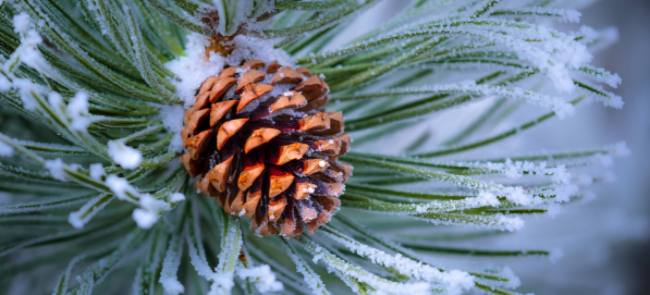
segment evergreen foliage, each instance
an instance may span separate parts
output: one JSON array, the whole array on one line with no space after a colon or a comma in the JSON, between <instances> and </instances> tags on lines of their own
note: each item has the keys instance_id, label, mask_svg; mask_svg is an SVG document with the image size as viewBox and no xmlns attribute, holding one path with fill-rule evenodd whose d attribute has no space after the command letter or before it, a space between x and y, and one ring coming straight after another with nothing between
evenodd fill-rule
<instances>
[{"instance_id":1,"label":"evergreen foliage","mask_svg":"<svg viewBox=\"0 0 650 295\"><path fill-rule=\"evenodd\" d=\"M358 29L350 25L378 0L245 0L14 0L0 2L0 190L7 201L0 204L0 293L8 292L13 280L31 282L29 294L127 294L253 294L275 292L282 294L458 294L462 293L515 294L520 280L507 268L485 268L471 264L474 256L502 257L555 256L549 249L484 249L480 245L458 246L449 240L471 245L472 238L508 233L524 227L524 216L550 214L556 207L583 199L585 186L601 183L607 178L596 167L628 152L623 142L600 148L521 155L508 154L471 158L460 153L489 150L492 144L511 138L556 117L570 117L584 100L595 100L609 107L622 108L622 99L602 86L615 87L621 82L617 75L590 65L591 52L615 41L610 30L597 31L585 26L573 33L553 29L552 22L578 22L580 13L569 7L573 1L533 0L413 0L389 20L340 47L331 48L338 38ZM226 214L209 198L196 194L193 184L178 158L183 151L174 147L179 117L173 115L187 102L178 92L185 78L166 66L186 54L190 37L215 32L222 35L243 34L262 45L269 40L292 57L297 65L324 76L332 91L328 110L345 112L346 131L353 136L352 151L338 160L356 167L341 198L342 210L317 233L288 240L278 236L262 239L249 229L248 222ZM429 130L418 134L412 126L440 116L450 110L479 114L462 126L449 126L455 133L444 142L432 146ZM385 143L384 137L400 133L409 146L381 155L371 146ZM495 124L522 113L529 117L507 129L494 129ZM200 17L213 13L218 16L214 27L207 27ZM436 262L437 254L455 258L459 265ZM576 176L570 170L587 167L589 176ZM490 103L486 109L472 108L478 100ZM524 104L543 111L531 117ZM274 50L260 45L256 50Z\"/></svg>"}]
</instances>

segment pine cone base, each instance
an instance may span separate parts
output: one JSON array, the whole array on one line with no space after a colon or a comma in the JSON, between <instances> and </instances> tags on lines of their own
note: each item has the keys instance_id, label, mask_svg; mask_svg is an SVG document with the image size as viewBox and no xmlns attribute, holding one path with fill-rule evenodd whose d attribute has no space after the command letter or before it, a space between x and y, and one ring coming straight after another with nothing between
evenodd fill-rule
<instances>
[{"instance_id":1,"label":"pine cone base","mask_svg":"<svg viewBox=\"0 0 650 295\"><path fill-rule=\"evenodd\" d=\"M201 176L194 187L202 194L216 199L217 203L229 214L250 218L252 229L264 237L278 234L291 238L302 234L304 229L313 234L321 224L327 223L340 207L339 197L344 190L344 183L351 174L353 167L337 162L338 157L349 150L350 136L343 133L344 125L342 112L330 113L324 111L323 106L327 103L329 88L320 76L313 75L305 68L282 67L276 61L268 65L259 60L248 60L238 67L228 67L215 76L209 77L200 87L194 105L186 111L184 119L185 127L181 133L186 153L180 158L191 177Z\"/></svg>"}]
</instances>

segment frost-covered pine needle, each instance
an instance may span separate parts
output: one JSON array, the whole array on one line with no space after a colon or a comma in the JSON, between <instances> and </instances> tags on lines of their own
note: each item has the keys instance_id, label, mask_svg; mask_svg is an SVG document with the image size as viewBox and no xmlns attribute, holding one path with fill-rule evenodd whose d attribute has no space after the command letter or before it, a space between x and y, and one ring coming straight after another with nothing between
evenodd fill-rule
<instances>
[{"instance_id":1,"label":"frost-covered pine needle","mask_svg":"<svg viewBox=\"0 0 650 295\"><path fill-rule=\"evenodd\" d=\"M396 7L379 25L375 21L379 1L318 0L308 1L83 0L0 0L0 233L0 291L19 284L31 294L153 294L409 294L516 294L521 282L502 260L478 260L473 256L495 257L546 256L554 262L562 251L543 249L486 249L471 238L518 230L535 220L526 216L554 216L562 206L590 197L592 187L614 178L601 168L630 153L624 142L578 150L508 151L493 146L556 118L562 119L584 111L579 104L592 99L619 110L625 103L612 89L622 83L619 76L590 63L594 54L615 42L619 34L612 28L597 30L584 25L573 31L556 28L554 22L579 23L582 15L572 7L580 1L454 0L383 1ZM340 198L342 210L315 234L289 239L279 237L261 238L249 229L250 223L220 209L213 200L199 194L179 158L184 151L181 133L185 111L193 105L198 88L209 77L249 59L306 69L326 80L330 90L327 111L343 111L346 131L352 136L351 151L337 159L355 167ZM209 36L231 35L232 52L225 56L213 51ZM269 97L291 93L287 85L276 85Z\"/></svg>"}]
</instances>

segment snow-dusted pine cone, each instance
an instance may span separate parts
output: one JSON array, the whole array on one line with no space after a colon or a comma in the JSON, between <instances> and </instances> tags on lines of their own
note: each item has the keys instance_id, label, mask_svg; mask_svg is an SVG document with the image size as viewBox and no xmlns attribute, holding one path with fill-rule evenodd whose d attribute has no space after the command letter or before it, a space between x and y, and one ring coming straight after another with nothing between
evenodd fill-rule
<instances>
[{"instance_id":1,"label":"snow-dusted pine cone","mask_svg":"<svg viewBox=\"0 0 650 295\"><path fill-rule=\"evenodd\" d=\"M337 162L337 158L349 149L350 136L343 133L343 122L342 113L327 113L322 108L328 100L329 86L317 75L312 75L306 68L281 67L276 61L268 66L261 60L249 60L239 67L230 67L207 79L200 88L194 105L185 112L185 128L181 134L187 152L181 159L191 177L202 175L195 186L202 194L216 198L218 203L227 212L252 219L252 228L262 235L269 236L278 233L287 237L294 237L303 233L303 225L312 234L320 225L327 222L338 209L340 203L338 196L344 191L344 184L351 173L352 167Z\"/></svg>"}]
</instances>

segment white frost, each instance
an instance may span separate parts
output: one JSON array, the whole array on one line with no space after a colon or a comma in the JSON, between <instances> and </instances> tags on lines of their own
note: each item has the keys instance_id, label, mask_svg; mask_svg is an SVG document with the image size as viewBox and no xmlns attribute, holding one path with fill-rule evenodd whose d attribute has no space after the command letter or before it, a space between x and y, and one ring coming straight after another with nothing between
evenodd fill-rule
<instances>
[{"instance_id":1,"label":"white frost","mask_svg":"<svg viewBox=\"0 0 650 295\"><path fill-rule=\"evenodd\" d=\"M160 114L159 116L165 127L170 131L174 133L169 146L169 151L179 152L183 150L183 145L182 140L180 134L184 127L183 120L185 110L183 106L177 105L164 105L160 107Z\"/></svg>"},{"instance_id":2,"label":"white frost","mask_svg":"<svg viewBox=\"0 0 650 295\"><path fill-rule=\"evenodd\" d=\"M183 201L185 200L185 196L181 193L172 193L171 195L170 202L174 203L178 202Z\"/></svg>"},{"instance_id":3,"label":"white frost","mask_svg":"<svg viewBox=\"0 0 650 295\"><path fill-rule=\"evenodd\" d=\"M14 31L17 33L27 33L27 32L30 28L30 19L29 15L25 12L21 12L20 14L14 16L13 19Z\"/></svg>"},{"instance_id":4,"label":"white frost","mask_svg":"<svg viewBox=\"0 0 650 295\"><path fill-rule=\"evenodd\" d=\"M137 190L131 186L129 182L125 179L113 174L111 174L106 178L105 183L109 188L115 195L119 200L124 200L128 198L127 194L138 194Z\"/></svg>"},{"instance_id":5,"label":"white frost","mask_svg":"<svg viewBox=\"0 0 650 295\"><path fill-rule=\"evenodd\" d=\"M256 267L248 269L242 268L237 271L237 275L242 279L252 279L258 291L263 294L267 292L273 292L282 291L284 288L282 283L278 281L274 273L273 273L268 265L261 265Z\"/></svg>"},{"instance_id":6,"label":"white frost","mask_svg":"<svg viewBox=\"0 0 650 295\"><path fill-rule=\"evenodd\" d=\"M33 96L33 92L39 92L39 86L35 84L30 80L21 78L13 79L13 83L14 87L18 89L20 98L23 103L23 107L27 110L31 111L36 109L37 103Z\"/></svg>"},{"instance_id":7,"label":"white frost","mask_svg":"<svg viewBox=\"0 0 650 295\"><path fill-rule=\"evenodd\" d=\"M108 205L111 199L107 201L103 200L108 196L104 195L100 195L92 199L85 204L78 210L70 213L68 217L68 221L74 228L80 229L84 227L86 223L92 219L99 212Z\"/></svg>"},{"instance_id":8,"label":"white frost","mask_svg":"<svg viewBox=\"0 0 650 295\"><path fill-rule=\"evenodd\" d=\"M341 233L332 233L326 232L325 234L331 239L341 244L350 250L361 256L368 258L374 263L394 268L401 273L419 280L442 283L446 286L447 293L452 294L460 294L465 290L471 290L474 286L474 278L466 272L458 270L453 270L444 272L430 266L403 256L399 254L391 255L382 251L358 242Z\"/></svg>"},{"instance_id":9,"label":"white frost","mask_svg":"<svg viewBox=\"0 0 650 295\"><path fill-rule=\"evenodd\" d=\"M186 49L185 50L186 55L174 60L170 61L166 65L181 81L172 81L177 88L176 94L184 101L186 108L192 105L195 99L194 95L196 91L207 78L220 72L224 67L224 61L222 57L216 54L211 54L210 59L205 60L205 48L211 44L202 35L195 33L187 35Z\"/></svg>"},{"instance_id":10,"label":"white frost","mask_svg":"<svg viewBox=\"0 0 650 295\"><path fill-rule=\"evenodd\" d=\"M239 35L232 41L234 45L235 49L228 57L224 57L217 53L211 53L209 58L206 60L205 50L210 44L201 34L193 33L187 36L188 40L186 44L186 55L171 61L165 65L180 79L171 81L178 88L176 93L185 103L185 108L190 107L195 101L195 93L200 86L208 77L218 74L225 66L239 64L244 60L253 59L259 59L269 64L276 60L281 66L293 66L294 62L289 55L279 49L274 49L272 41Z\"/></svg>"},{"instance_id":11,"label":"white frost","mask_svg":"<svg viewBox=\"0 0 650 295\"><path fill-rule=\"evenodd\" d=\"M102 164L100 163L94 163L89 166L90 174L91 178L95 179L96 180L101 180L101 177L105 175L105 170Z\"/></svg>"},{"instance_id":12,"label":"white frost","mask_svg":"<svg viewBox=\"0 0 650 295\"><path fill-rule=\"evenodd\" d=\"M5 92L3 91L8 91L11 89L12 85L10 81L3 75L0 75L0 91Z\"/></svg>"},{"instance_id":13,"label":"white frost","mask_svg":"<svg viewBox=\"0 0 650 295\"><path fill-rule=\"evenodd\" d=\"M60 159L62 158L58 158L54 160L47 160L45 163L45 168L49 170L51 176L56 179L62 181L67 181L67 176L64 170L65 166L65 163Z\"/></svg>"},{"instance_id":14,"label":"white frost","mask_svg":"<svg viewBox=\"0 0 650 295\"><path fill-rule=\"evenodd\" d=\"M70 99L66 109L67 116L72 120L71 124L73 129L79 131L86 131L88 126L92 123L91 119L88 115L88 94L82 91L76 93L76 95Z\"/></svg>"},{"instance_id":15,"label":"white frost","mask_svg":"<svg viewBox=\"0 0 650 295\"><path fill-rule=\"evenodd\" d=\"M134 209L132 216L135 221L139 227L146 229L151 228L158 220L160 215L163 211L167 211L171 209L170 204L164 201L155 198L149 194L141 194L139 202L141 208Z\"/></svg>"},{"instance_id":16,"label":"white frost","mask_svg":"<svg viewBox=\"0 0 650 295\"><path fill-rule=\"evenodd\" d=\"M145 210L143 209L137 208L133 210L132 216L136 223L140 228L148 229L152 227L158 220L158 214L156 213Z\"/></svg>"},{"instance_id":17,"label":"white frost","mask_svg":"<svg viewBox=\"0 0 650 295\"><path fill-rule=\"evenodd\" d=\"M142 160L142 156L141 152L131 147L125 145L123 141L117 140L112 140L108 142L108 153L112 160L119 165L125 169L133 169L137 168L140 164Z\"/></svg>"},{"instance_id":18,"label":"white frost","mask_svg":"<svg viewBox=\"0 0 650 295\"><path fill-rule=\"evenodd\" d=\"M181 236L175 236L170 242L164 259L159 281L162 285L167 295L177 295L185 292L185 287L179 282L176 274L178 270L180 263L183 250L183 240Z\"/></svg>"}]
</instances>

